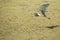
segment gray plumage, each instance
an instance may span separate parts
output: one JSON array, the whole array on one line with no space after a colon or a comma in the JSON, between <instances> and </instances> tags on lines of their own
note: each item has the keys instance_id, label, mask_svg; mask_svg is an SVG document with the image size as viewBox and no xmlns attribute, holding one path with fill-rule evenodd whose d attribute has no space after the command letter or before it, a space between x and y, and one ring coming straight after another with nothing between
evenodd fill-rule
<instances>
[{"instance_id":1,"label":"gray plumage","mask_svg":"<svg viewBox=\"0 0 60 40\"><path fill-rule=\"evenodd\" d=\"M44 16L45 17L46 17L45 13L46 9L49 5L49 3L45 4L44 4L40 6L40 10Z\"/></svg>"}]
</instances>

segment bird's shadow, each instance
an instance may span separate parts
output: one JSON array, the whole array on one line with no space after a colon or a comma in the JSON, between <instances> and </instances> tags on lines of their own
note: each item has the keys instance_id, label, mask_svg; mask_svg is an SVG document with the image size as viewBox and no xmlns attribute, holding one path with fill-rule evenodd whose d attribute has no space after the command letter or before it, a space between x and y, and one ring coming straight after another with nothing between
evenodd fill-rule
<instances>
[{"instance_id":1,"label":"bird's shadow","mask_svg":"<svg viewBox=\"0 0 60 40\"><path fill-rule=\"evenodd\" d=\"M48 27L46 28L53 29L57 27L60 27L60 25L54 25L50 26L46 26Z\"/></svg>"}]
</instances>

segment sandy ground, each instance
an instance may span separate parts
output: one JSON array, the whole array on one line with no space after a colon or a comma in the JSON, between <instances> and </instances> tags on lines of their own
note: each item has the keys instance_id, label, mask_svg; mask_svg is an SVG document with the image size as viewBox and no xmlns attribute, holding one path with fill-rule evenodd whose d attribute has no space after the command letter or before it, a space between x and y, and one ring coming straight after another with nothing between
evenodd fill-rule
<instances>
[{"instance_id":1,"label":"sandy ground","mask_svg":"<svg viewBox=\"0 0 60 40\"><path fill-rule=\"evenodd\" d=\"M60 40L60 27L57 27L53 29L48 29L47 26L56 25L60 25L60 0L44 0L46 1L42 0L0 0L0 40ZM40 5L44 4L45 3L50 3L50 5L47 10L49 12L46 12L47 17L50 17L52 19L48 19L44 17L43 16L39 10ZM37 17L33 15L35 14L33 13L38 12L42 15L41 16Z\"/></svg>"}]
</instances>

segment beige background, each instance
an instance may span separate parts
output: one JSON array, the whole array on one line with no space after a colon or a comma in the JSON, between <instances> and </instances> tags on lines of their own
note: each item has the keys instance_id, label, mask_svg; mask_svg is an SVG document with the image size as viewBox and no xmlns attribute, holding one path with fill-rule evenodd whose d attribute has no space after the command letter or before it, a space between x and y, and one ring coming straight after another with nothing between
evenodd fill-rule
<instances>
[{"instance_id":1,"label":"beige background","mask_svg":"<svg viewBox=\"0 0 60 40\"><path fill-rule=\"evenodd\" d=\"M54 25L60 25L60 0L0 0L0 40L60 40L60 27L54 28L55 29L50 29L46 28L47 26ZM47 17L48 17L52 18L50 20L44 17L43 16L39 10L40 5L44 4L45 3L50 3L50 5L47 10L49 12L46 12ZM38 12L42 15L38 17L36 17L34 16L34 12Z\"/></svg>"}]
</instances>

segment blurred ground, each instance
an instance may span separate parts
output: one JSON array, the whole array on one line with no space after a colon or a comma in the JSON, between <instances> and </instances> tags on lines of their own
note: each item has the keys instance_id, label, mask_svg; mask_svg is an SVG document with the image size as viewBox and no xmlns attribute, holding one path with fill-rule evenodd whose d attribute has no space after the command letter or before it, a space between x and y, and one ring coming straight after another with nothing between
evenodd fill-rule
<instances>
[{"instance_id":1,"label":"blurred ground","mask_svg":"<svg viewBox=\"0 0 60 40\"><path fill-rule=\"evenodd\" d=\"M60 25L60 2L59 4L60 0L0 0L0 40L60 40L60 27L58 27L54 29L50 29L46 28L47 26L54 25ZM44 17L43 16L39 10L40 5L45 3L50 3L50 5L47 10L49 12L46 12L46 15L51 18L50 20ZM38 12L42 15L38 17L36 17L34 16L34 12Z\"/></svg>"}]
</instances>

